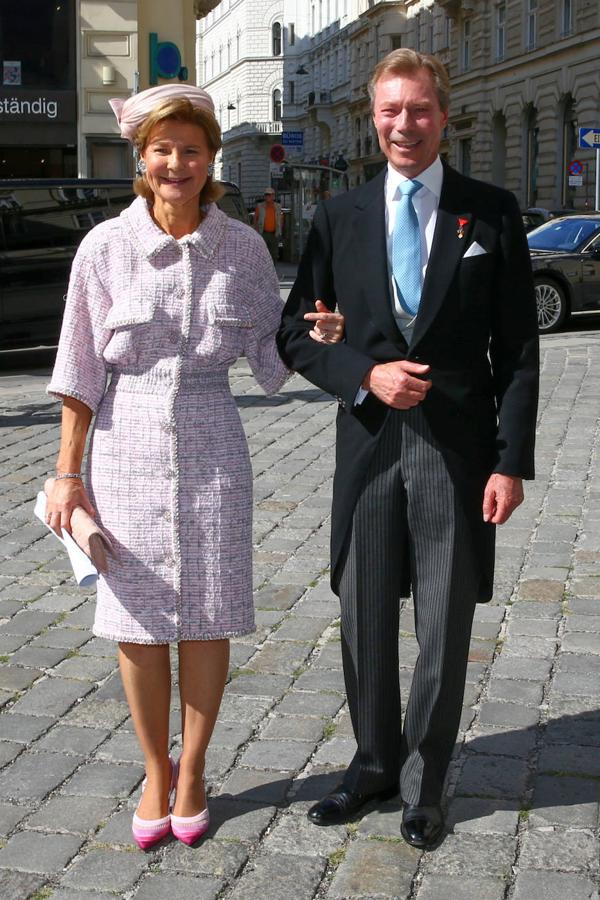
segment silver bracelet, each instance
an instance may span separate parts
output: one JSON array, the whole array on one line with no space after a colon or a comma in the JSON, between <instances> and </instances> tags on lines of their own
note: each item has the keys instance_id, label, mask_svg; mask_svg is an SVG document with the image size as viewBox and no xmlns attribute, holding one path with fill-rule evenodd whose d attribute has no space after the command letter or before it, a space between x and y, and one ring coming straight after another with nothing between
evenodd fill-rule
<instances>
[{"instance_id":1,"label":"silver bracelet","mask_svg":"<svg viewBox=\"0 0 600 900\"><path fill-rule=\"evenodd\" d=\"M55 480L66 479L82 479L82 473L62 473L54 476Z\"/></svg>"}]
</instances>

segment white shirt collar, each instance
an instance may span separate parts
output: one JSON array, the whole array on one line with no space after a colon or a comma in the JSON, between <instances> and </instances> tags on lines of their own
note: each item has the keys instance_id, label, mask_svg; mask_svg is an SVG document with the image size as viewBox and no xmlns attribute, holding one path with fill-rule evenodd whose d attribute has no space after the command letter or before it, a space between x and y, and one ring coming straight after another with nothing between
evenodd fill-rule
<instances>
[{"instance_id":1,"label":"white shirt collar","mask_svg":"<svg viewBox=\"0 0 600 900\"><path fill-rule=\"evenodd\" d=\"M438 201L441 195L443 176L443 166L440 158L438 155L432 164L414 179L417 180L435 196ZM397 199L397 190L400 183L407 180L407 177L400 173L388 162L387 166L386 185L386 199L388 202ZM415 196L419 196L422 189L420 189Z\"/></svg>"}]
</instances>

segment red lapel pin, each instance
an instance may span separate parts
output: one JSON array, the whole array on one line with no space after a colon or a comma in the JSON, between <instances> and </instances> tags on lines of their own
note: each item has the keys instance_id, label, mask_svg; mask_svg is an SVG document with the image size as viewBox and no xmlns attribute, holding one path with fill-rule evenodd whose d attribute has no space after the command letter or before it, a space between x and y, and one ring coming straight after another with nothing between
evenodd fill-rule
<instances>
[{"instance_id":1,"label":"red lapel pin","mask_svg":"<svg viewBox=\"0 0 600 900\"><path fill-rule=\"evenodd\" d=\"M457 237L460 239L464 238L464 231L466 224L467 226L470 219L462 217L457 217Z\"/></svg>"}]
</instances>

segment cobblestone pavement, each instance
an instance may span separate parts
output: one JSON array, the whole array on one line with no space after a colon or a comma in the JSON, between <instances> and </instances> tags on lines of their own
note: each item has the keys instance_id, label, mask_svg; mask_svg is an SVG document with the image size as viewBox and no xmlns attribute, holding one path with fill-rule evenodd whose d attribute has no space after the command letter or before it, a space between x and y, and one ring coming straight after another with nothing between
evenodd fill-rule
<instances>
[{"instance_id":1,"label":"cobblestone pavement","mask_svg":"<svg viewBox=\"0 0 600 900\"><path fill-rule=\"evenodd\" d=\"M495 597L476 612L461 732L448 782L448 833L438 850L420 854L401 841L399 802L387 802L346 827L315 828L304 817L309 804L334 785L354 750L343 692L337 600L328 589L328 521L333 463L334 403L297 376L275 398L265 398L242 363L232 371L232 383L250 443L255 475L255 574L258 632L232 643L232 672L207 762L212 823L208 838L192 849L170 839L146 855L132 846L129 823L144 772L115 666L115 645L90 636L94 597L73 585L63 555L32 517L32 500L52 465L58 433L58 406L41 395L41 375L0 378L0 707L0 896L5 900L28 897L67 900L119 897L141 900L395 898L402 900L590 900L598 897L600 757L600 443L600 331L544 338L537 481L528 485L525 503L499 533ZM417 652L411 606L407 603L401 614L401 681L406 694ZM180 717L174 695L172 728L177 746Z\"/></svg>"}]
</instances>

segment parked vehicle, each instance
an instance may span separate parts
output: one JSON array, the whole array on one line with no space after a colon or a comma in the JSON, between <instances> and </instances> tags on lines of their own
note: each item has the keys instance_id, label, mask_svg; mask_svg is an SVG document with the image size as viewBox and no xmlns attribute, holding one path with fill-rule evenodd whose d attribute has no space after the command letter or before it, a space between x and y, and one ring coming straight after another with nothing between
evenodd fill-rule
<instances>
[{"instance_id":1,"label":"parked vehicle","mask_svg":"<svg viewBox=\"0 0 600 900\"><path fill-rule=\"evenodd\" d=\"M100 222L117 215L132 202L134 196L131 179L111 180L90 179L36 180L0 180L0 349L7 349L57 344L64 308L64 299L73 257L80 242L87 231ZM218 204L229 217L248 222L240 189L231 182L223 182L224 194Z\"/></svg>"},{"instance_id":2,"label":"parked vehicle","mask_svg":"<svg viewBox=\"0 0 600 900\"><path fill-rule=\"evenodd\" d=\"M567 320L570 315L600 311L600 214L582 214L550 219L527 235L534 275L539 329L542 334L558 330Z\"/></svg>"}]
</instances>

